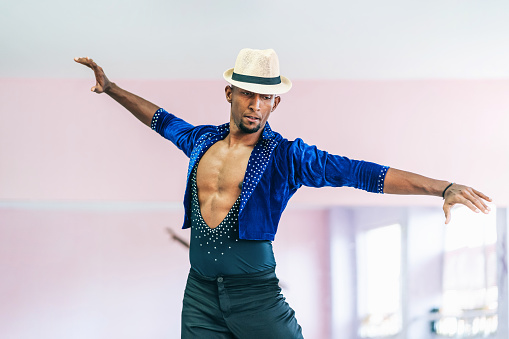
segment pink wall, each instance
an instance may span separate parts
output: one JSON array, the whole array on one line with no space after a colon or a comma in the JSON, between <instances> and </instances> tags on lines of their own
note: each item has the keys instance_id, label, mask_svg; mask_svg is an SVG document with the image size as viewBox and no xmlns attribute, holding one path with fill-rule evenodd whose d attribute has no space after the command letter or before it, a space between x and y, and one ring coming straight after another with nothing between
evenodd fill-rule
<instances>
[{"instance_id":1,"label":"pink wall","mask_svg":"<svg viewBox=\"0 0 509 339\"><path fill-rule=\"evenodd\" d=\"M289 138L302 137L307 142L341 155L373 161L435 177L470 184L490 194L499 205L508 205L507 187L501 180L509 170L509 143L506 136L509 123L509 80L479 80L379 81L297 81L291 92L283 96L282 103L270 119L272 126ZM60 200L181 201L187 162L183 154L147 128L141 125L122 108L105 96L99 96L89 92L92 80L0 79L0 200ZM123 81L118 83L194 123L220 123L228 120L228 107L223 95L224 82L220 81ZM294 197L294 203L331 204L436 204L436 199L369 195L347 189L304 189Z\"/></svg>"},{"instance_id":2,"label":"pink wall","mask_svg":"<svg viewBox=\"0 0 509 339\"><path fill-rule=\"evenodd\" d=\"M147 209L142 205L125 208L106 208L89 206L79 208L37 207L0 209L0 301L0 337L24 339L39 338L47 339L66 338L178 338L180 334L180 315L182 298L189 265L187 249L169 237L165 228L170 227L184 239L189 239L188 231L180 230L182 211ZM281 231L274 246L278 264L277 273L283 285L283 292L294 310L307 338L329 338L329 302L330 288L327 277L329 270L328 259L327 213L322 210L292 210L283 217Z\"/></svg>"},{"instance_id":3,"label":"pink wall","mask_svg":"<svg viewBox=\"0 0 509 339\"><path fill-rule=\"evenodd\" d=\"M273 245L277 264L276 272L283 286L283 293L290 305L296 311L296 317L303 329L304 338L330 338L331 330L331 311L330 256L330 243L328 210L308 209L299 209L289 208L282 217L276 240Z\"/></svg>"},{"instance_id":4,"label":"pink wall","mask_svg":"<svg viewBox=\"0 0 509 339\"><path fill-rule=\"evenodd\" d=\"M183 194L187 160L181 152L137 121L106 96L90 93L91 80L29 79L0 79L0 272L0 334L20 338L123 338L147 336L154 338L178 337L181 300L188 266L187 251L169 239L163 228L171 227L178 231L182 218L181 199ZM502 179L509 170L509 143L505 137L508 125L509 81L297 81L270 119L273 128L289 138L303 137L306 142L349 157L374 161L431 176L469 183L490 194L498 205L508 205L507 186ZM274 244L280 280L286 285L284 292L303 326L307 338L327 338L331 332L330 293L332 289L352 288L351 280L340 286L330 286L329 237L329 212L323 206L342 205L440 205L440 199L373 195L351 189L303 189L294 198L281 222L281 229ZM120 85L186 118L192 123L222 123L228 119L228 107L223 97L224 82L220 81L137 81L123 80ZM353 274L345 268L343 275Z\"/></svg>"},{"instance_id":5,"label":"pink wall","mask_svg":"<svg viewBox=\"0 0 509 339\"><path fill-rule=\"evenodd\" d=\"M187 250L178 246L166 236L165 227L177 228L182 216L182 212L106 211L99 210L15 209L0 210L2 225L0 229L0 298L0 337L8 338L177 338L180 330L179 324L180 308L188 267Z\"/></svg>"}]
</instances>

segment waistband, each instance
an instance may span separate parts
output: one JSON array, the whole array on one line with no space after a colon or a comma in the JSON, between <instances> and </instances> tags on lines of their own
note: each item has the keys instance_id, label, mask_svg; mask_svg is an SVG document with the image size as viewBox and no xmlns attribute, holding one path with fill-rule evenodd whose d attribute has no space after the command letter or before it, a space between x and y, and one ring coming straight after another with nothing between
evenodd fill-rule
<instances>
[{"instance_id":1,"label":"waistband","mask_svg":"<svg viewBox=\"0 0 509 339\"><path fill-rule=\"evenodd\" d=\"M277 279L275 272L275 268L271 268L263 271L252 273L232 275L218 275L214 277L203 276L191 268L189 274L189 276L203 282L214 282L214 283L218 281L223 282L226 284L244 284L249 283L255 281L260 281L272 279Z\"/></svg>"}]
</instances>

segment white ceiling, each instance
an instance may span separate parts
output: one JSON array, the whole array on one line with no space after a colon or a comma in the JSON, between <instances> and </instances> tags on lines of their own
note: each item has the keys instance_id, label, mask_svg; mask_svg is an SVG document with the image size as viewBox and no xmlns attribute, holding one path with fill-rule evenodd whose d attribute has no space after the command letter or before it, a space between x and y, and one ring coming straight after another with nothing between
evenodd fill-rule
<instances>
[{"instance_id":1,"label":"white ceiling","mask_svg":"<svg viewBox=\"0 0 509 339\"><path fill-rule=\"evenodd\" d=\"M0 0L0 77L89 77L90 73L72 63L73 56L90 56L102 64L112 78L221 79L222 72L233 65L236 55L241 48L274 48L279 54L283 74L293 79L411 79L434 78L509 78L509 0L428 0L424 1L396 0L279 1L275 0L250 1L204 0L165 1L161 0L91 0L83 2L64 0Z\"/></svg>"}]
</instances>

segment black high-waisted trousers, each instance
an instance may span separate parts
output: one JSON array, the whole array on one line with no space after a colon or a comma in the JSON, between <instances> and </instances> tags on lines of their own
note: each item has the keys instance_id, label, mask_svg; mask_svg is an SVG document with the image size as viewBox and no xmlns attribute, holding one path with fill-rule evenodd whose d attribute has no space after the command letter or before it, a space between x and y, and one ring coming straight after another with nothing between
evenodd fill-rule
<instances>
[{"instance_id":1,"label":"black high-waisted trousers","mask_svg":"<svg viewBox=\"0 0 509 339\"><path fill-rule=\"evenodd\" d=\"M286 302L279 287L277 278L273 269L261 272L248 274L211 277L202 276L191 268L188 278L183 301L181 339L230 339L234 338L241 339L302 339L302 330L295 317L295 313Z\"/></svg>"}]
</instances>

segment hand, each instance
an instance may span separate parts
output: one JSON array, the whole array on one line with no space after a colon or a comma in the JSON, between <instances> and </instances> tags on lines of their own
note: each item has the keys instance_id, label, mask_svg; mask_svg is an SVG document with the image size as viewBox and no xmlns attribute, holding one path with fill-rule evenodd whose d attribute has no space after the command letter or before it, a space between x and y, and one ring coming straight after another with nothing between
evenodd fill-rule
<instances>
[{"instance_id":1,"label":"hand","mask_svg":"<svg viewBox=\"0 0 509 339\"><path fill-rule=\"evenodd\" d=\"M91 92L92 91L99 94L100 93L107 92L111 85L111 83L104 73L103 69L99 66L91 59L87 57L83 57L79 58L77 57L73 59L78 63L82 64L92 69L94 72L96 80L96 85L91 88Z\"/></svg>"},{"instance_id":2,"label":"hand","mask_svg":"<svg viewBox=\"0 0 509 339\"><path fill-rule=\"evenodd\" d=\"M462 204L468 207L473 211L477 213L481 211L486 214L490 211L490 208L486 205L485 201L490 201L491 203L492 199L480 192L470 187L458 184L454 184L448 188L445 194L445 199L443 207L446 219L445 223L448 224L451 218L451 207L457 203Z\"/></svg>"}]
</instances>

